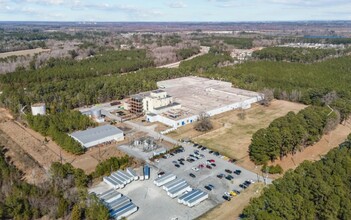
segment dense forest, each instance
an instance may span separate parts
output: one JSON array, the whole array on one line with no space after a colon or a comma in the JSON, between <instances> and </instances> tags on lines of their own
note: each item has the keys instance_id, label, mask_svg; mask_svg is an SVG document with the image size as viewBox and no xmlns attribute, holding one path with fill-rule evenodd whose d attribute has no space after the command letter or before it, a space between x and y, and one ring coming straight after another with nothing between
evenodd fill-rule
<instances>
[{"instance_id":1,"label":"dense forest","mask_svg":"<svg viewBox=\"0 0 351 220\"><path fill-rule=\"evenodd\" d=\"M329 57L341 56L351 52L351 48L343 49L322 49L302 48L280 47L269 47L258 51L254 51L252 55L253 58L264 60L281 61L297 62L304 63L309 63L322 60Z\"/></svg>"},{"instance_id":2,"label":"dense forest","mask_svg":"<svg viewBox=\"0 0 351 220\"><path fill-rule=\"evenodd\" d=\"M215 35L209 36L204 34L196 33L197 34L193 34L193 40L198 40L202 46L207 46L211 47L215 45L217 45L221 43L232 46L239 49L249 49L253 47L253 38L236 37L222 36L213 36Z\"/></svg>"},{"instance_id":3,"label":"dense forest","mask_svg":"<svg viewBox=\"0 0 351 220\"><path fill-rule=\"evenodd\" d=\"M84 130L90 127L96 125L86 116L81 114L80 112L71 110L49 114L43 116L41 115L34 116L30 114L27 115L27 121L31 128L45 136L49 136L60 146L65 150L71 153L76 154L80 154L84 153L84 148L79 143L66 134L78 130Z\"/></svg>"},{"instance_id":4,"label":"dense forest","mask_svg":"<svg viewBox=\"0 0 351 220\"><path fill-rule=\"evenodd\" d=\"M211 53L200 56L199 56L188 61L181 62L179 67L184 70L186 71L193 72L197 70L200 71L206 71L210 69L218 67L220 64L224 64L226 62L231 62L233 61L229 54L216 54Z\"/></svg>"},{"instance_id":5,"label":"dense forest","mask_svg":"<svg viewBox=\"0 0 351 220\"><path fill-rule=\"evenodd\" d=\"M332 111L326 107L318 107L312 106L302 110L297 115L293 112L289 112L286 116L276 119L270 124L268 128L259 130L253 134L251 143L249 147L249 151L250 159L257 164L266 164L269 160L273 161L276 159L281 158L289 154L293 154L302 148L313 144L319 140L324 133L334 129L336 125L340 122L335 113L329 114Z\"/></svg>"},{"instance_id":6,"label":"dense forest","mask_svg":"<svg viewBox=\"0 0 351 220\"><path fill-rule=\"evenodd\" d=\"M82 219L101 220L105 220L109 219L108 210L100 203L96 197L92 195L88 195L86 188L90 179L85 175L83 170L74 168L69 164L53 163L49 172L50 176L50 180L39 186L29 184L22 180L22 174L9 161L4 154L6 148L0 147L0 219L16 219L20 220L33 219L37 219L46 216L52 219L57 219L59 218L77 220Z\"/></svg>"},{"instance_id":7,"label":"dense forest","mask_svg":"<svg viewBox=\"0 0 351 220\"><path fill-rule=\"evenodd\" d=\"M274 181L272 185L265 189L263 195L257 198L252 199L249 206L244 209L242 216L243 219L270 220L286 219L290 220L311 219L351 219L351 202L350 198L351 192L351 186L350 182L351 176L351 140L348 140L337 148L332 150L318 162L311 162L307 161L301 164L297 169L288 171L283 178Z\"/></svg>"}]
</instances>

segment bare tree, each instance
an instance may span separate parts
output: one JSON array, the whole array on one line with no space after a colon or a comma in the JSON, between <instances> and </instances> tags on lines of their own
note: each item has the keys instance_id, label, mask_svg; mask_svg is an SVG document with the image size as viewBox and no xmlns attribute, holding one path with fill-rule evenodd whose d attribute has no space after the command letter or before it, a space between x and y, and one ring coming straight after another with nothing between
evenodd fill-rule
<instances>
[{"instance_id":1,"label":"bare tree","mask_svg":"<svg viewBox=\"0 0 351 220\"><path fill-rule=\"evenodd\" d=\"M210 122L210 120L209 115L204 112L201 112L198 121L195 125L195 127L194 125L195 130L203 132L208 131L214 128L213 127L211 120Z\"/></svg>"},{"instance_id":2,"label":"bare tree","mask_svg":"<svg viewBox=\"0 0 351 220\"><path fill-rule=\"evenodd\" d=\"M326 124L323 131L325 132L323 133L328 133L336 128L337 126L340 122L340 113L336 110L334 110L334 115L331 115L331 117L328 117L327 120Z\"/></svg>"},{"instance_id":3,"label":"bare tree","mask_svg":"<svg viewBox=\"0 0 351 220\"><path fill-rule=\"evenodd\" d=\"M330 92L323 96L322 101L324 103L327 105L329 105L334 101L339 98L338 97L338 96L336 92L335 91L331 91L333 92Z\"/></svg>"},{"instance_id":4,"label":"bare tree","mask_svg":"<svg viewBox=\"0 0 351 220\"><path fill-rule=\"evenodd\" d=\"M265 106L269 106L271 101L274 99L274 93L272 89L268 89L267 88L263 89L260 93L264 94L263 95L263 98L261 102L261 104L263 104Z\"/></svg>"}]
</instances>

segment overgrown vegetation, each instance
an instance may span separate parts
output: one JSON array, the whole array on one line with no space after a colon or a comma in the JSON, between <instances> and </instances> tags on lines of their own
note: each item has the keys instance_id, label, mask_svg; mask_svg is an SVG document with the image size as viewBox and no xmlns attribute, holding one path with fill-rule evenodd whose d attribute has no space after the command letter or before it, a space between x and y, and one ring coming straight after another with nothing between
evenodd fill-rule
<instances>
[{"instance_id":1,"label":"overgrown vegetation","mask_svg":"<svg viewBox=\"0 0 351 220\"><path fill-rule=\"evenodd\" d=\"M71 110L72 111L66 111L60 112L53 114L49 114L44 116L40 115L34 116L30 114L27 115L27 119L28 123L32 129L40 133L45 136L49 136L60 146L65 150L71 153L76 154L80 154L84 153L84 149L81 144L76 141L67 134L77 130L84 130L91 126L96 125L86 116L81 114L80 112Z\"/></svg>"},{"instance_id":2,"label":"overgrown vegetation","mask_svg":"<svg viewBox=\"0 0 351 220\"><path fill-rule=\"evenodd\" d=\"M279 47L270 47L257 51L253 52L252 57L263 60L282 61L296 62L305 63L309 63L322 60L329 57L345 55L351 51L351 48L345 49L344 50L340 49L323 49L301 48Z\"/></svg>"},{"instance_id":3,"label":"overgrown vegetation","mask_svg":"<svg viewBox=\"0 0 351 220\"><path fill-rule=\"evenodd\" d=\"M193 47L189 48L183 48L176 51L177 59L179 60L183 60L188 58L194 55L199 53L200 52L200 48L196 47Z\"/></svg>"},{"instance_id":4,"label":"overgrown vegetation","mask_svg":"<svg viewBox=\"0 0 351 220\"><path fill-rule=\"evenodd\" d=\"M264 165L263 167L262 165L261 171L264 172L268 172L270 174L282 174L283 172L283 168L279 165L277 165L273 166L275 165L270 166Z\"/></svg>"},{"instance_id":5,"label":"overgrown vegetation","mask_svg":"<svg viewBox=\"0 0 351 220\"><path fill-rule=\"evenodd\" d=\"M350 199L351 189L350 181L351 177L351 142L346 142L338 148L332 150L321 160L313 163L306 161L299 166L295 171L290 170L286 173L283 178L274 181L272 185L265 189L263 195L257 198L252 199L249 206L244 209L242 216L243 219L290 219L294 220L307 219L351 219L351 203Z\"/></svg>"},{"instance_id":6,"label":"overgrown vegetation","mask_svg":"<svg viewBox=\"0 0 351 220\"><path fill-rule=\"evenodd\" d=\"M104 161L100 162L97 166L95 170L92 174L92 177L95 178L103 176L109 175L113 172L119 169L123 169L127 167L130 163L132 161L130 157L128 156L123 156L125 157L115 158L117 157L112 157Z\"/></svg>"},{"instance_id":7,"label":"overgrown vegetation","mask_svg":"<svg viewBox=\"0 0 351 220\"><path fill-rule=\"evenodd\" d=\"M273 161L278 158L281 158L289 154L293 154L304 147L310 146L319 140L329 124L327 120L339 120L334 113L328 116L330 109L323 107L309 107L302 110L297 114L290 112L285 116L275 120L270 124L268 128L259 130L253 134L251 143L249 147L249 151L250 159L257 164L266 164L269 160ZM339 121L331 124L336 125L340 122ZM334 129L334 127L330 127L327 131Z\"/></svg>"},{"instance_id":8,"label":"overgrown vegetation","mask_svg":"<svg viewBox=\"0 0 351 220\"><path fill-rule=\"evenodd\" d=\"M82 218L95 220L105 220L109 219L108 210L93 196L87 194L86 187L89 179L82 170L73 168L70 164L53 163L50 169L50 180L39 186L35 186L27 183L22 180L22 175L5 157L4 152L4 148L0 146L0 219L37 219L46 216L52 219L72 219L72 210Z\"/></svg>"},{"instance_id":9,"label":"overgrown vegetation","mask_svg":"<svg viewBox=\"0 0 351 220\"><path fill-rule=\"evenodd\" d=\"M198 72L202 72L207 71L211 69L219 67L220 64L224 64L226 62L231 62L233 61L229 54L225 53L226 54L219 54L209 53L204 55L196 57L190 60L181 62L179 67L184 71Z\"/></svg>"}]
</instances>

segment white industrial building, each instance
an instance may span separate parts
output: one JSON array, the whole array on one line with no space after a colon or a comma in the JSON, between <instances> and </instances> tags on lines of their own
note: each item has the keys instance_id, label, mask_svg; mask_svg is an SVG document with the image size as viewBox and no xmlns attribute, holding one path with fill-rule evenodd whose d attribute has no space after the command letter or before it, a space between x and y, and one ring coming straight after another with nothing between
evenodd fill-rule
<instances>
[{"instance_id":1,"label":"white industrial building","mask_svg":"<svg viewBox=\"0 0 351 220\"><path fill-rule=\"evenodd\" d=\"M263 94L245 90L233 88L231 83L227 82L192 76L157 82L157 86L161 89L147 93L139 94L138 98L142 98L143 104L136 107L142 108L146 116L147 121L152 122L160 122L169 126L173 129L197 121L201 114L212 116L236 109L246 109L250 108L252 104L260 101L264 98Z\"/></svg>"},{"instance_id":2,"label":"white industrial building","mask_svg":"<svg viewBox=\"0 0 351 220\"><path fill-rule=\"evenodd\" d=\"M73 132L70 136L80 143L83 147L88 148L101 144L103 144L112 141L120 141L124 140L124 135L123 131L114 126L110 125L103 125L105 126L100 126L95 128L91 128L83 131L79 131Z\"/></svg>"}]
</instances>

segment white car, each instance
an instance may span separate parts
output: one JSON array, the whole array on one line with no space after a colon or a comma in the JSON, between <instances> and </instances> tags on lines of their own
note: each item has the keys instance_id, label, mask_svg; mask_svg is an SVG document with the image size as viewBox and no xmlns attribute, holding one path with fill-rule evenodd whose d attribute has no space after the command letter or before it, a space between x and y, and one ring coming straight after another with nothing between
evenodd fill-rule
<instances>
[{"instance_id":1,"label":"white car","mask_svg":"<svg viewBox=\"0 0 351 220\"><path fill-rule=\"evenodd\" d=\"M200 171L199 170L197 167L193 167L192 170L194 170L196 172Z\"/></svg>"},{"instance_id":2,"label":"white car","mask_svg":"<svg viewBox=\"0 0 351 220\"><path fill-rule=\"evenodd\" d=\"M230 193L229 192L226 192L223 194L229 197L232 197Z\"/></svg>"}]
</instances>

